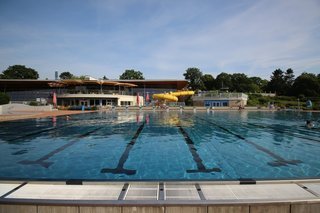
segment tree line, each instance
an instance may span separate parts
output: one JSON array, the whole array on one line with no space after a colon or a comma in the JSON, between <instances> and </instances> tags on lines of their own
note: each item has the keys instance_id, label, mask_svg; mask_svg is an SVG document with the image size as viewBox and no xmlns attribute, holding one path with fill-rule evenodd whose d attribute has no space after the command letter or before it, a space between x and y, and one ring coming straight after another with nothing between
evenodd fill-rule
<instances>
[{"instance_id":1,"label":"tree line","mask_svg":"<svg viewBox=\"0 0 320 213\"><path fill-rule=\"evenodd\" d=\"M211 74L203 74L199 68L193 67L187 69L183 75L185 79L189 81L189 89L197 91L202 90L221 90L233 92L255 93L266 92L270 92L285 96L294 96L315 97L320 96L320 74L316 75L312 73L304 72L295 79L294 71L290 68L285 71L278 69L273 71L269 81L258 77L249 77L243 73L238 73L230 74L223 72L218 75L214 78ZM37 71L31 68L28 68L23 65L14 65L9 67L0 74L0 79L38 79L39 75ZM120 80L128 80L145 79L142 72L134 69L126 69L119 77ZM85 79L85 76L78 76L74 75L67 70L59 75L60 79ZM100 79L109 80L105 75Z\"/></svg>"},{"instance_id":2,"label":"tree line","mask_svg":"<svg viewBox=\"0 0 320 213\"><path fill-rule=\"evenodd\" d=\"M230 74L223 72L216 76L216 78L209 74L203 74L198 68L192 67L194 68L188 68L184 74L185 79L189 81L189 85L190 89L198 91L199 90L227 90L231 92L257 93L264 92L270 92L285 96L294 96L315 97L320 96L320 74L316 75L312 73L304 72L295 79L294 71L290 68L283 72L280 68L273 71L269 81L258 77L249 77L242 73L238 73Z\"/></svg>"}]
</instances>

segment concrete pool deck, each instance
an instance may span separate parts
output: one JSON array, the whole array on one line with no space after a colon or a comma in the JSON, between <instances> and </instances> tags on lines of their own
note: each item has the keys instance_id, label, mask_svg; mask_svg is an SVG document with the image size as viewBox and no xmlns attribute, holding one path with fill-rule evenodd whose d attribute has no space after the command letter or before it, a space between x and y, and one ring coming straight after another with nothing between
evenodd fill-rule
<instances>
[{"instance_id":1,"label":"concrete pool deck","mask_svg":"<svg viewBox=\"0 0 320 213\"><path fill-rule=\"evenodd\" d=\"M199 212L203 213L224 212L236 213L281 212L293 213L308 212L313 213L320 212L320 179L313 179L309 180L259 181L232 181L210 182L114 182L87 182L83 181L53 182L40 182L32 181L28 182L18 181L0 181L0 212L42 212L73 212L75 213L112 212Z\"/></svg>"}]
</instances>

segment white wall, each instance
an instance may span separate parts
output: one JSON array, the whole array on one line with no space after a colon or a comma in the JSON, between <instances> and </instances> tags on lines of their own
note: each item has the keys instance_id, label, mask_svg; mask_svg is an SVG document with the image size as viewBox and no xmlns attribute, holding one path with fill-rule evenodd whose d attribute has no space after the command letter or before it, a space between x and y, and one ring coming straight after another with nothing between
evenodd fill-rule
<instances>
[{"instance_id":1,"label":"white wall","mask_svg":"<svg viewBox=\"0 0 320 213\"><path fill-rule=\"evenodd\" d=\"M52 111L53 108L52 105L44 106L31 106L23 104L6 104L4 105L0 105L0 114L13 114L16 112L35 112L48 111Z\"/></svg>"}]
</instances>

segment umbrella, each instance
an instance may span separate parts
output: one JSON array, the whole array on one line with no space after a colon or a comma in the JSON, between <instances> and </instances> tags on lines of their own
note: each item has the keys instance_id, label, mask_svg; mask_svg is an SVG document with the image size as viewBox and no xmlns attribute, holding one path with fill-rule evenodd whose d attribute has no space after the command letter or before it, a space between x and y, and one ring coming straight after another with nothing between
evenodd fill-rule
<instances>
[{"instance_id":1,"label":"umbrella","mask_svg":"<svg viewBox=\"0 0 320 213\"><path fill-rule=\"evenodd\" d=\"M139 101L139 93L137 93L137 97L136 102L137 100L137 106L140 106Z\"/></svg>"},{"instance_id":2,"label":"umbrella","mask_svg":"<svg viewBox=\"0 0 320 213\"><path fill-rule=\"evenodd\" d=\"M55 91L53 94L53 104L55 108L57 105L57 97Z\"/></svg>"},{"instance_id":3,"label":"umbrella","mask_svg":"<svg viewBox=\"0 0 320 213\"><path fill-rule=\"evenodd\" d=\"M150 93L147 93L146 98L146 102L149 102L150 99L149 94Z\"/></svg>"}]
</instances>

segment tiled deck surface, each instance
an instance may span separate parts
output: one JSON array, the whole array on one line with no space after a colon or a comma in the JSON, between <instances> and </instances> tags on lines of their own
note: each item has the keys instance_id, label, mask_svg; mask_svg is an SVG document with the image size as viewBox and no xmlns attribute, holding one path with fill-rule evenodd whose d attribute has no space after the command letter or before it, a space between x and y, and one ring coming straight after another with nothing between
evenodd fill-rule
<instances>
[{"instance_id":1,"label":"tiled deck surface","mask_svg":"<svg viewBox=\"0 0 320 213\"><path fill-rule=\"evenodd\" d=\"M200 182L196 183L184 182L81 182L76 185L68 185L64 182L0 182L0 213L5 212L107 212L247 212L320 212L320 180L304 180L299 181L290 181L258 182L255 184L241 184L237 182ZM64 210L46 210L46 208L61 208ZM66 208L75 208L75 211ZM28 207L20 209L23 205ZM9 210L15 207L14 211ZM38 208L33 209L34 205Z\"/></svg>"}]
</instances>

